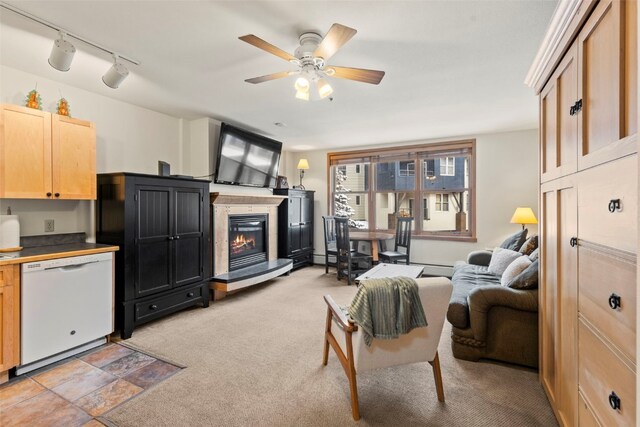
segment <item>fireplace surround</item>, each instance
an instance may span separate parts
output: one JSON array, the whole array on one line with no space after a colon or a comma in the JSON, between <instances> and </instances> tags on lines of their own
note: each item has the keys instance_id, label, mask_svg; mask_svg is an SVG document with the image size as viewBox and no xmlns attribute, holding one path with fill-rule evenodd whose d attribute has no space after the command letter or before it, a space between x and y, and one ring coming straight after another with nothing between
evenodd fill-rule
<instances>
[{"instance_id":1,"label":"fireplace surround","mask_svg":"<svg viewBox=\"0 0 640 427\"><path fill-rule=\"evenodd\" d=\"M268 280L290 272L293 262L289 259L278 259L278 207L286 197L270 195L236 195L220 193L210 193L211 211L211 245L212 265L210 287L216 300L224 297L230 292ZM262 228L262 233L257 229Z\"/></svg>"}]
</instances>

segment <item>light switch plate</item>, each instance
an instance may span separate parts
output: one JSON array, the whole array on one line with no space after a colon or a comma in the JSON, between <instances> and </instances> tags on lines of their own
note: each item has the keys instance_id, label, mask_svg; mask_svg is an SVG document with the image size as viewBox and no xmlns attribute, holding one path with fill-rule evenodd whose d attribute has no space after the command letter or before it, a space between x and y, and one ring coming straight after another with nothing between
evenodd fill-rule
<instances>
[{"instance_id":1,"label":"light switch plate","mask_svg":"<svg viewBox=\"0 0 640 427\"><path fill-rule=\"evenodd\" d=\"M54 220L52 219L47 219L49 220L44 220L44 224L45 232L53 232L55 228L54 227Z\"/></svg>"}]
</instances>

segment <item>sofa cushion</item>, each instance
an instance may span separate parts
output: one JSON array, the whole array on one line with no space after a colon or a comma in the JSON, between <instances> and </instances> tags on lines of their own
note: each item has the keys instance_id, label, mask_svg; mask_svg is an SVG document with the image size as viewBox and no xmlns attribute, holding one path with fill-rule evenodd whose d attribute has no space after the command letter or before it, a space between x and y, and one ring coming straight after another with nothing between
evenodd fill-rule
<instances>
[{"instance_id":1,"label":"sofa cushion","mask_svg":"<svg viewBox=\"0 0 640 427\"><path fill-rule=\"evenodd\" d=\"M521 254L529 256L532 252L538 248L538 237L539 236L536 235L529 237L522 245L519 250Z\"/></svg>"},{"instance_id":2,"label":"sofa cushion","mask_svg":"<svg viewBox=\"0 0 640 427\"><path fill-rule=\"evenodd\" d=\"M520 256L513 261L506 269L502 275L501 280L501 286L507 286L511 281L513 279L531 265L532 261L526 256Z\"/></svg>"},{"instance_id":3,"label":"sofa cushion","mask_svg":"<svg viewBox=\"0 0 640 427\"><path fill-rule=\"evenodd\" d=\"M529 256L529 258L532 262L537 260L539 256L539 248L536 248Z\"/></svg>"},{"instance_id":4,"label":"sofa cushion","mask_svg":"<svg viewBox=\"0 0 640 427\"><path fill-rule=\"evenodd\" d=\"M494 275L488 272L486 266L481 266L458 262L454 267L454 271L452 276L453 290L447 314L447 319L453 326L463 329L469 327L469 319L468 296L471 291L478 286L493 285L500 284L500 277Z\"/></svg>"},{"instance_id":5,"label":"sofa cushion","mask_svg":"<svg viewBox=\"0 0 640 427\"><path fill-rule=\"evenodd\" d=\"M487 270L489 273L501 276L510 264L517 258L522 256L522 254L516 251L507 249L499 248L495 248L493 253Z\"/></svg>"},{"instance_id":6,"label":"sofa cushion","mask_svg":"<svg viewBox=\"0 0 640 427\"><path fill-rule=\"evenodd\" d=\"M507 286L514 289L526 290L531 289L536 289L538 286L538 279L539 261L537 258L533 263L509 282Z\"/></svg>"},{"instance_id":7,"label":"sofa cushion","mask_svg":"<svg viewBox=\"0 0 640 427\"><path fill-rule=\"evenodd\" d=\"M501 243L500 248L508 249L516 251L520 249L524 242L527 236L528 229L524 229L519 231L513 234L508 237Z\"/></svg>"}]
</instances>

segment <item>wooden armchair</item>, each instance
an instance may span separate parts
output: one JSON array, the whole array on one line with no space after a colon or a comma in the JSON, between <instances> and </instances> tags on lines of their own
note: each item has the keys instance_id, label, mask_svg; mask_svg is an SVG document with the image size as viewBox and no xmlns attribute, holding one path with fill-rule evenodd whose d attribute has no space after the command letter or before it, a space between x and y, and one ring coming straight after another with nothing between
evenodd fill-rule
<instances>
[{"instance_id":1,"label":"wooden armchair","mask_svg":"<svg viewBox=\"0 0 640 427\"><path fill-rule=\"evenodd\" d=\"M444 402L444 393L441 373L437 350L452 289L451 280L439 278L417 278L420 298L428 323L427 327L417 328L397 339L388 340L374 339L370 347L366 346L362 333L354 322L345 315L329 294L324 297L328 307L327 311L323 360L323 366L328 364L329 345L333 348L348 378L350 387L352 413L354 420L360 419L356 375L364 371L381 368L420 362L429 362L433 368L438 400ZM337 327L332 329L334 323Z\"/></svg>"}]
</instances>

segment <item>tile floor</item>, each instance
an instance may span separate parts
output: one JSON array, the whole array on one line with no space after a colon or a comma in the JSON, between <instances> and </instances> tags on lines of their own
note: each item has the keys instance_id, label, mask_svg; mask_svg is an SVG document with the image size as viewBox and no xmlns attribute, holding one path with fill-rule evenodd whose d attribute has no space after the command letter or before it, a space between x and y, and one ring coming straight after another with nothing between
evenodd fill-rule
<instances>
[{"instance_id":1,"label":"tile floor","mask_svg":"<svg viewBox=\"0 0 640 427\"><path fill-rule=\"evenodd\" d=\"M96 418L100 416L142 392L175 374L181 368L118 344L108 344L99 348L22 376L0 387L0 426L6 427L21 426L72 426L95 427L104 425Z\"/></svg>"}]
</instances>

